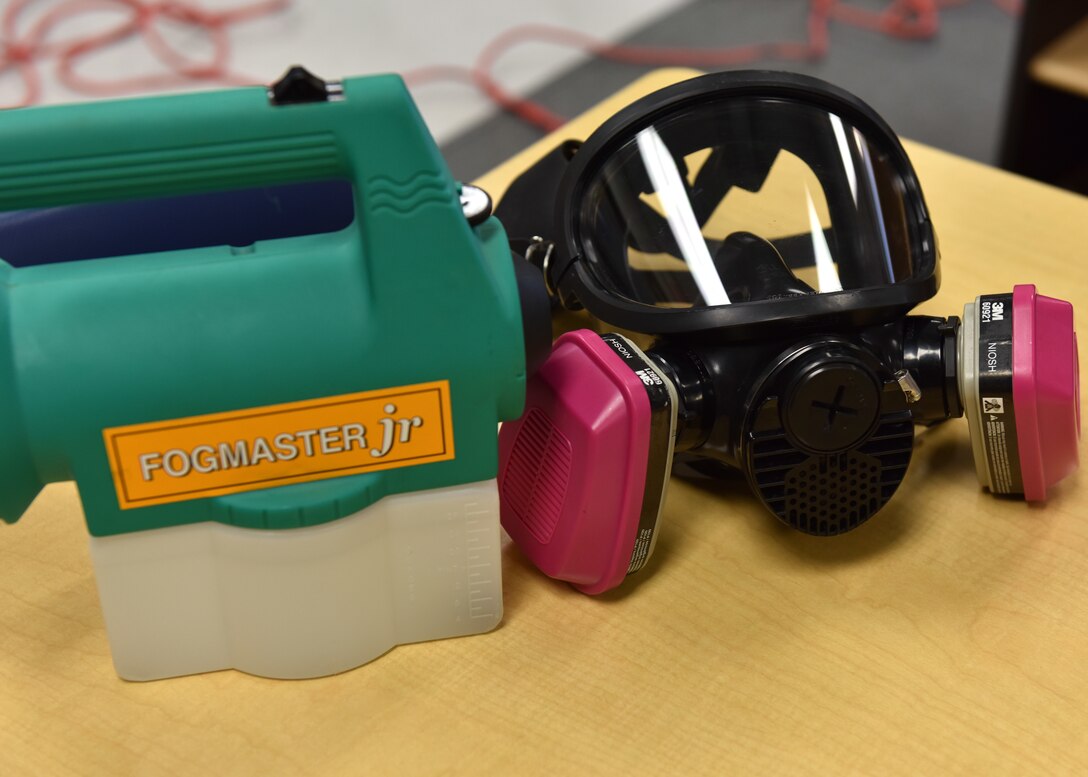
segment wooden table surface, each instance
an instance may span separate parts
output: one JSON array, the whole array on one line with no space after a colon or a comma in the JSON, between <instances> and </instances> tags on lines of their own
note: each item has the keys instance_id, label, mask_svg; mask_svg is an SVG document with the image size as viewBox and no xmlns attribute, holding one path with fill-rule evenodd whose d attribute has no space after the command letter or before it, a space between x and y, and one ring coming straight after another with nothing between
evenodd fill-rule
<instances>
[{"instance_id":1,"label":"wooden table surface","mask_svg":"<svg viewBox=\"0 0 1088 777\"><path fill-rule=\"evenodd\" d=\"M0 775L285 774L353 775L420 774L1084 774L1088 772L1088 516L1084 469L1058 486L1045 507L991 496L977 485L964 419L919 433L913 463L896 497L872 520L850 535L824 539L793 533L762 512L740 477L713 486L673 480L654 559L617 591L594 599L536 573L512 545L503 550L506 620L490 634L400 647L360 669L320 680L274 681L232 671L147 683L121 682L112 669L75 489L71 484L49 486L20 523L0 530ZM922 311L958 315L965 301L1027 281L1074 303L1082 335L1088 306L1088 200L914 144L908 144L941 238L943 286ZM579 138L613 109L683 73L664 70L644 79L559 132ZM551 138L480 181L494 195Z\"/></svg>"},{"instance_id":2,"label":"wooden table surface","mask_svg":"<svg viewBox=\"0 0 1088 777\"><path fill-rule=\"evenodd\" d=\"M1088 98L1088 10L1085 17L1076 25L1033 58L1030 64L1030 73L1032 77L1052 87Z\"/></svg>"}]
</instances>

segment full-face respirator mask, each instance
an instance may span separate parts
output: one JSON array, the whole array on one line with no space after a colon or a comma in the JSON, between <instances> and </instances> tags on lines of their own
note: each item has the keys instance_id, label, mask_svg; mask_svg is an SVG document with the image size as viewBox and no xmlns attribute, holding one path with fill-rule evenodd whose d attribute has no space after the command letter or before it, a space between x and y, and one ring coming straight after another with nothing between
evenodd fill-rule
<instances>
[{"instance_id":1,"label":"full-face respirator mask","mask_svg":"<svg viewBox=\"0 0 1088 777\"><path fill-rule=\"evenodd\" d=\"M936 241L917 178L895 134L873 110L851 95L815 79L779 73L733 72L702 76L649 95L610 119L582 145L562 145L515 181L496 210L515 246L542 271L552 306L586 311L610 333L577 330L563 334L530 381L525 414L500 430L500 491L503 527L539 569L592 595L614 588L649 559L674 462L714 477L738 469L767 510L797 531L826 536L853 530L878 512L895 493L911 461L915 427L967 415L978 478L990 491L1037 500L1078 465L1079 415L1077 351L1072 306L1021 284L1010 292L983 295L965 305L963 319L908 315L913 307L936 294L939 279Z\"/></svg>"}]
</instances>

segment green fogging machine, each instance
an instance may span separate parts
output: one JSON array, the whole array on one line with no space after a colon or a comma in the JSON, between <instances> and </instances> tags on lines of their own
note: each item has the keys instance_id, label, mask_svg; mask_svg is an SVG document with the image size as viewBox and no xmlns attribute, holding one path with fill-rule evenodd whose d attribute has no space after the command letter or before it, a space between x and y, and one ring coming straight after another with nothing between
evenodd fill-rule
<instances>
[{"instance_id":1,"label":"green fogging machine","mask_svg":"<svg viewBox=\"0 0 1088 777\"><path fill-rule=\"evenodd\" d=\"M9 111L0 116L0 300L0 518L17 521L46 482L76 480L90 535L90 548L116 670L126 679L151 679L229 668L272 677L309 677L339 672L370 660L397 644L488 631L502 618L496 426L523 410L527 350L518 276L505 235L483 192L455 183L399 78L381 75L327 83L295 68L273 87ZM548 352L547 328L535 339Z\"/></svg>"}]
</instances>

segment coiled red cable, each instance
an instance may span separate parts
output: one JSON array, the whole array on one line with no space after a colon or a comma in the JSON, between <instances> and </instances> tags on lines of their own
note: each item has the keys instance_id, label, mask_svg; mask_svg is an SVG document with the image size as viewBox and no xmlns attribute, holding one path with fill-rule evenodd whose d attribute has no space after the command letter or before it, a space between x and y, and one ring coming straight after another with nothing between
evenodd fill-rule
<instances>
[{"instance_id":1,"label":"coiled red cable","mask_svg":"<svg viewBox=\"0 0 1088 777\"><path fill-rule=\"evenodd\" d=\"M403 74L410 87L441 80L456 80L472 84L503 109L545 131L552 131L566 120L538 103L512 94L495 78L496 65L500 58L518 45L531 42L577 48L602 59L643 66L682 66L704 68L720 68L744 65L761 60L819 60L828 54L830 23L836 22L873 31L899 39L930 39L938 33L940 10L965 5L972 0L895 0L881 11L862 9L837 0L809 0L806 40L753 44L723 48L681 48L612 44L574 30L544 24L526 24L508 30L490 42L480 53L472 67L440 66L417 69ZM990 0L1012 16L1021 13L1022 0Z\"/></svg>"},{"instance_id":2,"label":"coiled red cable","mask_svg":"<svg viewBox=\"0 0 1088 777\"><path fill-rule=\"evenodd\" d=\"M14 71L23 83L23 95L12 107L34 104L41 99L42 84L37 63L47 59L56 60L57 79L71 90L91 96L105 96L144 91L159 91L200 82L236 84L256 82L230 70L230 26L286 9L291 0L261 0L225 10L210 11L190 0L66 0L31 15L39 0L10 0L0 18L0 77ZM830 23L836 22L903 39L928 39L938 34L940 10L966 4L972 0L894 0L882 11L865 10L838 0L809 0L806 40L751 44L724 48L681 48L611 44L575 30L541 24L526 24L507 30L482 49L472 66L436 66L417 69L403 74L411 87L438 80L458 80L472 84L501 108L547 131L561 125L565 119L534 101L514 95L502 86L495 74L498 61L514 47L531 42L578 48L598 57L626 64L715 68L738 66L761 60L818 60L828 53ZM139 38L166 70L160 74L131 76L108 81L86 77L78 67L88 56L132 38ZM212 49L207 61L195 60L169 43L159 27L165 22L204 32ZM77 17L103 12L117 16L114 24L92 34L57 40L57 28ZM1010 14L1019 14L1023 0L989 0Z\"/></svg>"},{"instance_id":3,"label":"coiled red cable","mask_svg":"<svg viewBox=\"0 0 1088 777\"><path fill-rule=\"evenodd\" d=\"M42 60L55 59L57 80L74 91L93 96L107 96L131 92L164 90L199 82L232 83L254 83L256 79L244 78L229 69L231 50L228 28L233 25L285 9L290 0L263 0L225 10L211 11L185 0L163 0L156 2L141 0L69 0L51 5L34 14L37 0L10 0L0 18L0 76L14 70L23 83L22 97L10 108L34 104L40 100L42 84L37 65ZM79 66L86 57L131 38L140 38L165 69L161 74L131 76L108 81L93 79L81 73ZM170 43L159 28L163 22L201 31L210 42L211 54L207 61L196 61ZM104 13L117 18L95 33L57 40L57 28L79 17Z\"/></svg>"}]
</instances>

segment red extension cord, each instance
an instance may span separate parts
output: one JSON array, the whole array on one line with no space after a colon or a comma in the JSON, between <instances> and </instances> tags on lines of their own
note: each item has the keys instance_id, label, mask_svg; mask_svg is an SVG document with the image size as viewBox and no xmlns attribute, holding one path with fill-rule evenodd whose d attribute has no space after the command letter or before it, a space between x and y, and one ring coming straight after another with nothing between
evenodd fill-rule
<instances>
[{"instance_id":1,"label":"red extension cord","mask_svg":"<svg viewBox=\"0 0 1088 777\"><path fill-rule=\"evenodd\" d=\"M57 80L71 90L91 96L104 96L135 92L159 91L200 82L236 84L256 82L230 71L230 26L285 9L291 0L262 0L226 10L212 12L189 0L68 0L53 4L30 19L38 0L10 0L0 18L0 76L15 70L23 85L23 98L12 107L32 105L41 99L40 60L55 60ZM533 23L512 28L492 40L480 53L472 66L438 66L422 68L403 74L410 87L444 79L470 83L505 110L547 131L559 126L565 120L538 103L510 94L495 77L496 63L513 47L530 41L577 48L600 58L629 64L713 68L738 66L761 60L817 60L827 55L829 24L836 22L903 39L927 39L937 35L941 8L964 5L972 0L895 0L880 12L862 9L837 0L809 0L807 40L756 44L722 48L673 48L611 44L574 30ZM131 38L139 38L167 71L161 74L129 77L110 81L95 80L81 74L78 66L87 56ZM167 41L158 26L164 22L200 30L212 45L209 61L195 61ZM117 23L95 34L54 41L56 28L78 16L105 12L117 15ZM989 0L1010 14L1019 14L1022 0Z\"/></svg>"},{"instance_id":2,"label":"red extension cord","mask_svg":"<svg viewBox=\"0 0 1088 777\"><path fill-rule=\"evenodd\" d=\"M32 105L41 99L41 82L36 63L45 59L55 59L57 79L71 90L92 96L105 96L136 92L164 90L203 81L222 83L255 83L229 70L230 44L228 29L231 25L285 9L290 0L264 0L222 11L209 11L192 2L177 0L150 3L143 0L69 0L54 4L27 21L36 0L10 0L0 20L0 75L15 69L23 83L23 97L13 107ZM80 74L77 65L89 55L133 37L141 38L151 53L168 69L161 75L136 76L109 81L93 80ZM158 26L163 21L203 31L211 45L212 55L208 62L195 61L169 43ZM63 40L53 40L56 27L77 17L108 12L117 15L116 23L96 33Z\"/></svg>"},{"instance_id":3,"label":"red extension cord","mask_svg":"<svg viewBox=\"0 0 1088 777\"><path fill-rule=\"evenodd\" d=\"M744 45L727 48L673 48L612 44L573 30L548 25L530 24L512 28L496 38L483 49L472 67L442 66L423 68L405 73L404 77L410 87L433 81L456 80L472 84L503 109L545 131L551 131L566 121L538 103L511 94L500 85L494 74L496 62L510 49L527 42L548 43L580 49L602 59L643 66L681 66L718 69L743 65L760 60L819 60L828 53L828 25L833 21L903 39L930 39L938 33L940 9L965 5L972 0L895 0L880 12L861 9L837 0L810 0L808 15L808 40ZM1008 14L1017 15L1021 12L1022 0L990 0Z\"/></svg>"}]
</instances>

